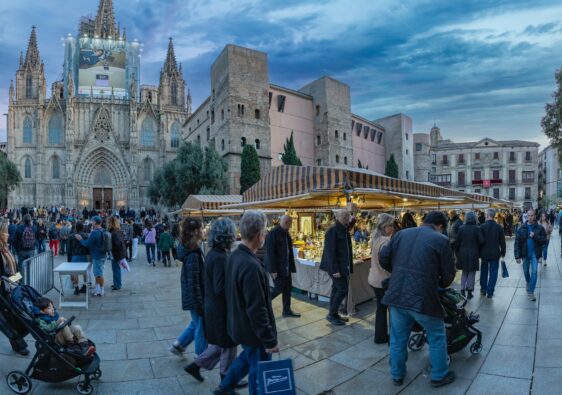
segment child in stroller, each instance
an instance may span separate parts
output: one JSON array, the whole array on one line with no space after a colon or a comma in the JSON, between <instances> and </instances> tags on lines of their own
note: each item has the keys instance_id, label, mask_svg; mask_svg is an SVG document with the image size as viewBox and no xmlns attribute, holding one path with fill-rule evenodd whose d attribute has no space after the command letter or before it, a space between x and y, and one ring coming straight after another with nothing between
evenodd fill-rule
<instances>
[{"instance_id":1,"label":"child in stroller","mask_svg":"<svg viewBox=\"0 0 562 395\"><path fill-rule=\"evenodd\" d=\"M39 327L44 331L55 335L55 339L60 345L65 347L78 346L84 357L88 357L93 354L96 350L94 346L90 344L82 329L79 325L66 325L63 329L56 333L57 328L67 320L64 317L60 317L51 300L45 297L39 297L34 303L35 308L34 311Z\"/></svg>"},{"instance_id":2,"label":"child in stroller","mask_svg":"<svg viewBox=\"0 0 562 395\"><path fill-rule=\"evenodd\" d=\"M482 349L482 333L473 325L479 322L479 316L472 312L468 314L465 308L468 300L453 288L439 289L440 300L445 312L445 318L444 318L446 334L448 354L453 354L463 349L476 336L476 340L470 345L470 352L473 354L479 354ZM413 333L408 340L408 348L412 351L419 351L427 341L427 336L425 330L416 322L412 329Z\"/></svg>"}]
</instances>

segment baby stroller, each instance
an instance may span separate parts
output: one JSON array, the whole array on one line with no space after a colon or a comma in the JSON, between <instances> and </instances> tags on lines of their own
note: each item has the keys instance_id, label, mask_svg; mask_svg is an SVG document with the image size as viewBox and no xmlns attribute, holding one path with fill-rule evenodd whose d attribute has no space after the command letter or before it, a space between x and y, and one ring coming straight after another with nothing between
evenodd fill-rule
<instances>
[{"instance_id":1,"label":"baby stroller","mask_svg":"<svg viewBox=\"0 0 562 395\"><path fill-rule=\"evenodd\" d=\"M439 291L440 301L445 311L445 318L444 318L446 334L448 354L453 354L463 349L476 336L476 340L470 345L470 352L475 355L480 353L482 349L482 333L472 325L479 322L479 315L472 312L468 315L465 309L467 299L454 289L450 288ZM408 348L412 351L419 351L428 340L425 330L416 322L412 329L412 333L408 341Z\"/></svg>"},{"instance_id":2,"label":"baby stroller","mask_svg":"<svg viewBox=\"0 0 562 395\"><path fill-rule=\"evenodd\" d=\"M46 382L55 383L65 381L78 376L84 375L84 380L79 381L75 389L81 394L90 394L94 391L90 379L99 379L102 373L99 367L100 363L99 356L95 353L89 356L84 356L81 349L73 345L62 347L55 339L55 335L47 333L40 329L34 317L33 309L35 300L42 296L30 286L17 284L2 276L0 286L5 288L8 299L0 292L0 309L9 311L32 336L36 341L36 352L25 372L17 371L12 371L6 376L6 381L11 390L18 394L25 394L31 391L32 387L31 378ZM75 317L73 316L57 327L56 333L72 323ZM88 339L89 345L96 345Z\"/></svg>"}]
</instances>

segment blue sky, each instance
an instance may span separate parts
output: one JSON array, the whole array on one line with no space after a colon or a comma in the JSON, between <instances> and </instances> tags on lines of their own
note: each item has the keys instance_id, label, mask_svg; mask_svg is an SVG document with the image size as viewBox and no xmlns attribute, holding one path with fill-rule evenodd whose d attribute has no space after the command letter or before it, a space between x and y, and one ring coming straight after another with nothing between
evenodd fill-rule
<instances>
[{"instance_id":1,"label":"blue sky","mask_svg":"<svg viewBox=\"0 0 562 395\"><path fill-rule=\"evenodd\" d=\"M144 43L141 81L146 84L157 84L159 70L164 60L168 37L173 36L178 60L182 62L186 81L192 92L194 109L209 95L209 67L226 43L233 43L267 52L269 57L270 78L273 83L296 89L323 75L329 75L351 85L353 112L371 120L402 111L413 118L415 132L428 132L435 120L446 138L463 141L489 137L497 139L529 139L547 143L539 127L545 102L550 101L554 87L554 71L562 66L562 5L561 1L421 0L404 1L370 0L264 1L246 0L114 0L117 19L127 30L128 39L137 38ZM45 62L48 86L61 76L63 47L60 39L68 33L76 34L79 16L96 13L98 1L36 0L20 0L15 2L1 1L0 7L0 112L7 112L7 90L18 64L20 50L25 50L31 25L37 25L40 54ZM0 141L6 137L3 124L0 128Z\"/></svg>"}]
</instances>

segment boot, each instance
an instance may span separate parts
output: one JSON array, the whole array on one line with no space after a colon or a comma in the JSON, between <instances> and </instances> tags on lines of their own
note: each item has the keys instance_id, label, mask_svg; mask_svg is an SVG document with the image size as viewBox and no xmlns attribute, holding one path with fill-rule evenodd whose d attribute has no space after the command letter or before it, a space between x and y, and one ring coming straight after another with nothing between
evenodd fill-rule
<instances>
[{"instance_id":1,"label":"boot","mask_svg":"<svg viewBox=\"0 0 562 395\"><path fill-rule=\"evenodd\" d=\"M194 362L184 367L185 372L187 373L200 382L201 382L205 381L200 372L200 367Z\"/></svg>"},{"instance_id":2,"label":"boot","mask_svg":"<svg viewBox=\"0 0 562 395\"><path fill-rule=\"evenodd\" d=\"M473 297L473 291L471 290L467 290L468 294L467 295L467 299L472 299Z\"/></svg>"},{"instance_id":3,"label":"boot","mask_svg":"<svg viewBox=\"0 0 562 395\"><path fill-rule=\"evenodd\" d=\"M465 290L461 290L460 292L463 297L466 297L466 293Z\"/></svg>"}]
</instances>

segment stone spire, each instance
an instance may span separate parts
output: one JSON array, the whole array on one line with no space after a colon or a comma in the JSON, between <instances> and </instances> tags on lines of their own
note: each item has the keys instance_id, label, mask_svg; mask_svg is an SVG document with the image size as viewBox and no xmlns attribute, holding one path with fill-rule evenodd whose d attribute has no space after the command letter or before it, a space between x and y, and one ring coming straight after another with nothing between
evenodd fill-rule
<instances>
[{"instance_id":1,"label":"stone spire","mask_svg":"<svg viewBox=\"0 0 562 395\"><path fill-rule=\"evenodd\" d=\"M116 25L115 20L112 0L100 0L96 17L95 22L94 34L101 38L107 38L111 36L112 38L116 38L118 34Z\"/></svg>"},{"instance_id":2,"label":"stone spire","mask_svg":"<svg viewBox=\"0 0 562 395\"><path fill-rule=\"evenodd\" d=\"M23 51L20 51L20 57L19 64L20 68L22 68L24 64L24 62Z\"/></svg>"},{"instance_id":3,"label":"stone spire","mask_svg":"<svg viewBox=\"0 0 562 395\"><path fill-rule=\"evenodd\" d=\"M29 67L32 69L37 69L41 65L41 61L37 43L36 28L35 26L32 26L32 29L28 44L24 65Z\"/></svg>"},{"instance_id":4,"label":"stone spire","mask_svg":"<svg viewBox=\"0 0 562 395\"><path fill-rule=\"evenodd\" d=\"M177 70L177 64L174 50L173 41L172 37L170 37L168 46L167 55L164 66L164 72L169 74L173 74L178 71Z\"/></svg>"}]
</instances>

